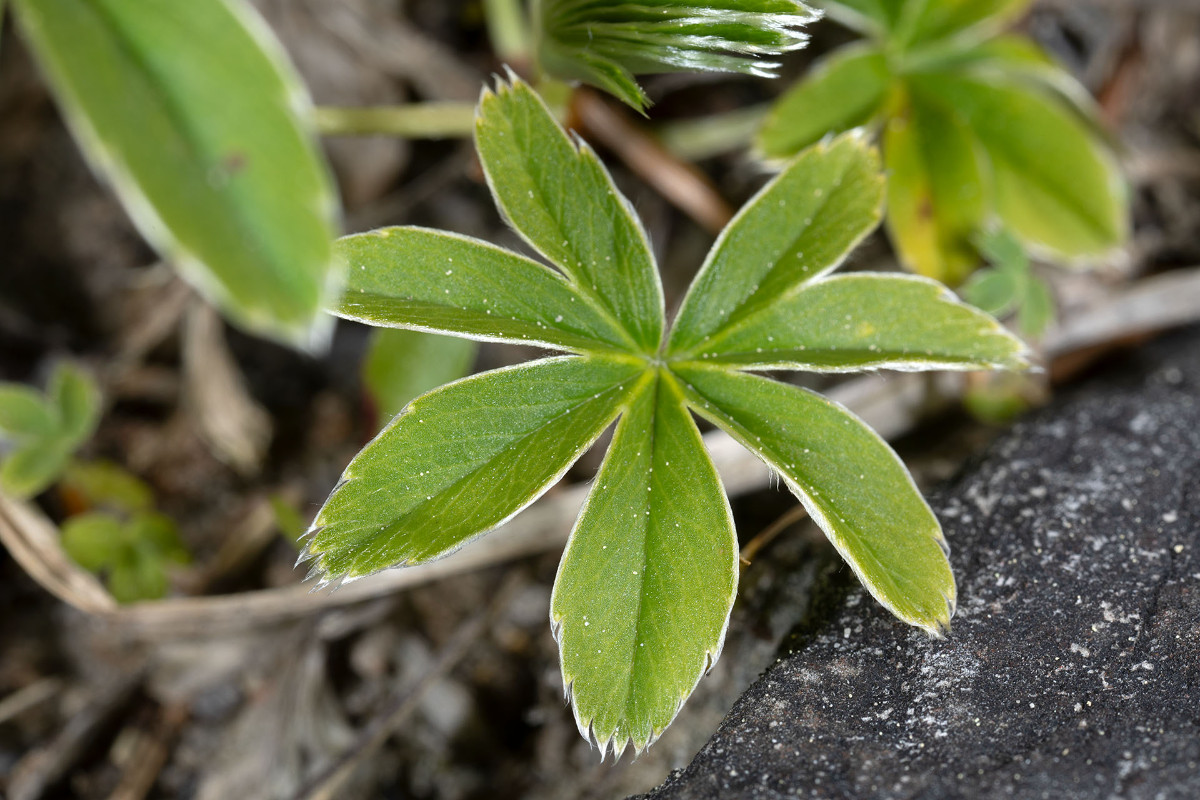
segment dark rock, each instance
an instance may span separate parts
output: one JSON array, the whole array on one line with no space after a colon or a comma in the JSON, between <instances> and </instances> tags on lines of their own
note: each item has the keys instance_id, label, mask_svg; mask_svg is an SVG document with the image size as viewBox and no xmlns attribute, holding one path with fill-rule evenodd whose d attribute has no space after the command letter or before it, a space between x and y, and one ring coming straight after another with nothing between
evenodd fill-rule
<instances>
[{"instance_id":1,"label":"dark rock","mask_svg":"<svg viewBox=\"0 0 1200 800\"><path fill-rule=\"evenodd\" d=\"M1200 329L1161 340L1012 428L961 476L931 500L946 529L959 586L959 609L949 638L933 641L891 619L862 589L842 579L826 593L824 615L784 642L788 652L743 696L693 763L651 794L651 798L948 798L1200 798L1200 374Z\"/></svg>"}]
</instances>

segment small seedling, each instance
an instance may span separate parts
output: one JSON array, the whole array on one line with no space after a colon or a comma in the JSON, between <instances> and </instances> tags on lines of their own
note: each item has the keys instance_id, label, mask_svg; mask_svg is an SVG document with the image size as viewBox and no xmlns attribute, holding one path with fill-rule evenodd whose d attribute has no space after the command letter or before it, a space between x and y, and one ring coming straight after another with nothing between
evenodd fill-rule
<instances>
[{"instance_id":1,"label":"small seedling","mask_svg":"<svg viewBox=\"0 0 1200 800\"><path fill-rule=\"evenodd\" d=\"M478 240L422 228L392 228L342 239L338 248L350 267L350 288L337 314L371 324L433 331L477 339L532 344L568 353L463 379L415 400L354 459L312 525L306 554L324 584L439 558L508 520L552 486L614 421L614 438L564 554L552 597L551 622L560 646L563 678L581 733L615 756L630 744L639 751L659 737L720 651L738 580L737 544L729 505L692 415L720 426L775 469L875 597L902 620L936 634L949 623L956 595L940 526L898 458L878 436L842 407L811 392L759 375L774 370L981 369L1024 366L1023 346L994 321L925 278L883 274L828 275L879 221L884 191L876 152L858 135L848 135L805 151L747 205L717 240L668 332L657 267L641 224L592 150L564 133L532 89L517 80L482 95L475 140L493 195L509 222L555 269Z\"/></svg>"},{"instance_id":2,"label":"small seedling","mask_svg":"<svg viewBox=\"0 0 1200 800\"><path fill-rule=\"evenodd\" d=\"M832 53L777 103L758 136L758 149L767 158L787 158L825 136L863 125L882 126L884 161L889 174L887 227L902 262L911 270L953 284L961 283L979 264L973 241L982 230L1004 226L1030 251L1066 262L1094 259L1113 251L1128 234L1127 199L1114 159L1096 129L1086 92L1027 38L997 32L1024 9L1028 0L911 0L831 0L825 4L830 14L869 38Z\"/></svg>"},{"instance_id":3,"label":"small seedling","mask_svg":"<svg viewBox=\"0 0 1200 800\"><path fill-rule=\"evenodd\" d=\"M0 384L0 455L4 456L0 469L0 487L18 497L30 497L44 491L62 475L75 451L92 436L99 417L99 392L89 376L69 364L63 363L54 371L45 395L20 384Z\"/></svg>"},{"instance_id":4,"label":"small seedling","mask_svg":"<svg viewBox=\"0 0 1200 800\"><path fill-rule=\"evenodd\" d=\"M1030 260L1018 241L1007 230L999 229L980 236L975 245L991 266L980 269L963 288L964 298L988 313L1002 318L1015 312L1017 328L1026 336L1037 339L1053 322L1055 317L1053 296L1047 283L1032 270Z\"/></svg>"},{"instance_id":5,"label":"small seedling","mask_svg":"<svg viewBox=\"0 0 1200 800\"><path fill-rule=\"evenodd\" d=\"M84 503L90 510L70 517L62 524L62 545L68 555L83 568L101 575L114 598L123 603L162 598L168 589L167 572L170 566L189 563L190 557L179 537L175 523L169 517L154 510L153 491L142 480L115 464L102 461L72 463L62 478L62 489L75 501Z\"/></svg>"}]
</instances>

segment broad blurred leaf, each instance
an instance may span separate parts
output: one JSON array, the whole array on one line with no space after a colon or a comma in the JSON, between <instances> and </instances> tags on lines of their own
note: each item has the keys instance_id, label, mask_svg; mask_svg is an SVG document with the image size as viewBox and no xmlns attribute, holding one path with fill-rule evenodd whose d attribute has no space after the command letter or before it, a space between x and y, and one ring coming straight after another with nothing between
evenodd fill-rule
<instances>
[{"instance_id":1,"label":"broad blurred leaf","mask_svg":"<svg viewBox=\"0 0 1200 800\"><path fill-rule=\"evenodd\" d=\"M689 359L735 365L747 369L788 369L829 372L857 371L880 368L905 371L942 370L1020 369L1028 366L1023 345L992 318L959 301L939 283L913 276L876 273L854 273L823 279L708 339Z\"/></svg>"},{"instance_id":2,"label":"broad blurred leaf","mask_svg":"<svg viewBox=\"0 0 1200 800\"><path fill-rule=\"evenodd\" d=\"M888 189L887 228L903 264L910 270L956 286L979 264L970 240L987 215L987 194L978 144L970 129L949 106L915 93L909 96L905 112L889 120L884 137L884 154L889 173Z\"/></svg>"},{"instance_id":3,"label":"broad blurred leaf","mask_svg":"<svg viewBox=\"0 0 1200 800\"><path fill-rule=\"evenodd\" d=\"M351 267L346 295L335 312L341 316L374 325L403 327L460 334L471 338L545 345L575 351L619 346L629 339L598 302L543 265L478 240L420 228L390 228L340 239L336 249Z\"/></svg>"},{"instance_id":4,"label":"broad blurred leaf","mask_svg":"<svg viewBox=\"0 0 1200 800\"><path fill-rule=\"evenodd\" d=\"M1029 4L1029 0L823 0L821 5L827 9L832 17L863 33L902 47L923 44L957 35L978 27L1000 27L1018 16Z\"/></svg>"},{"instance_id":5,"label":"broad blurred leaf","mask_svg":"<svg viewBox=\"0 0 1200 800\"><path fill-rule=\"evenodd\" d=\"M71 442L76 444L84 442L91 437L99 420L100 410L100 392L91 377L68 363L61 363L51 377L48 393L58 411L61 435Z\"/></svg>"},{"instance_id":6,"label":"broad blurred leaf","mask_svg":"<svg viewBox=\"0 0 1200 800\"><path fill-rule=\"evenodd\" d=\"M0 384L0 438L51 437L57 434L60 426L56 411L39 392L19 384Z\"/></svg>"},{"instance_id":7,"label":"broad blurred leaf","mask_svg":"<svg viewBox=\"0 0 1200 800\"><path fill-rule=\"evenodd\" d=\"M1009 34L997 36L967 47L949 47L922 53L918 72L940 72L1001 80L1049 95L1064 105L1098 141L1114 146L1115 138L1099 121L1099 106L1086 87L1053 59L1034 41L1022 35Z\"/></svg>"},{"instance_id":8,"label":"broad blurred leaf","mask_svg":"<svg viewBox=\"0 0 1200 800\"><path fill-rule=\"evenodd\" d=\"M1031 0L910 0L906 8L911 10L911 22L906 21L911 27L910 43L916 44L933 41L969 32L981 37L995 32L1015 19L1029 6Z\"/></svg>"},{"instance_id":9,"label":"broad blurred leaf","mask_svg":"<svg viewBox=\"0 0 1200 800\"><path fill-rule=\"evenodd\" d=\"M878 153L860 136L851 133L803 152L746 204L714 244L680 308L669 341L669 353L682 354L696 349L723 329L797 291L807 283L835 269L850 250L878 224L884 184L879 168Z\"/></svg>"},{"instance_id":10,"label":"broad blurred leaf","mask_svg":"<svg viewBox=\"0 0 1200 800\"><path fill-rule=\"evenodd\" d=\"M373 336L364 366L364 380L383 417L391 417L397 414L413 399L442 385L459 379L468 374L475 359L478 348L476 343L468 339L404 330L379 329Z\"/></svg>"},{"instance_id":11,"label":"broad blurred leaf","mask_svg":"<svg viewBox=\"0 0 1200 800\"><path fill-rule=\"evenodd\" d=\"M988 261L1002 271L1016 273L1029 270L1029 259L1020 242L1009 230L1000 227L985 232L977 237L975 243L978 250Z\"/></svg>"},{"instance_id":12,"label":"broad blurred leaf","mask_svg":"<svg viewBox=\"0 0 1200 800\"><path fill-rule=\"evenodd\" d=\"M678 372L692 393L693 408L761 456L779 474L874 597L900 619L935 634L948 627L955 605L955 587L940 526L900 460L880 437L840 405L805 390L762 377L711 368L680 368Z\"/></svg>"},{"instance_id":13,"label":"broad blurred leaf","mask_svg":"<svg viewBox=\"0 0 1200 800\"><path fill-rule=\"evenodd\" d=\"M539 97L524 83L500 84L496 92L486 91L481 98L476 130L476 144L496 203L520 235L563 272L579 292L595 301L627 332L629 339L644 351L657 350L663 331L663 298L660 280L645 232L626 198L621 195L593 151L580 139L571 140L557 124Z\"/></svg>"},{"instance_id":14,"label":"broad blurred leaf","mask_svg":"<svg viewBox=\"0 0 1200 800\"><path fill-rule=\"evenodd\" d=\"M756 144L762 155L769 158L790 157L831 133L839 133L868 123L881 111L888 94L892 80L885 57L877 48L861 46L849 46L836 51L822 61L776 102L757 137Z\"/></svg>"},{"instance_id":15,"label":"broad blurred leaf","mask_svg":"<svg viewBox=\"0 0 1200 800\"><path fill-rule=\"evenodd\" d=\"M998 317L1004 316L1011 312L1020 299L1022 287L1020 277L1001 270L989 268L978 271L962 288L964 299L985 312Z\"/></svg>"},{"instance_id":16,"label":"broad blurred leaf","mask_svg":"<svg viewBox=\"0 0 1200 800\"><path fill-rule=\"evenodd\" d=\"M804 46L808 38L800 29L817 16L798 0L646 0L614 3L597 0L540 0L535 5L539 31L538 54L540 65L547 73L561 79L582 81L606 90L638 110L644 110L650 102L634 78L638 74L686 71L733 72L770 77L779 65L761 58L778 56Z\"/></svg>"},{"instance_id":17,"label":"broad blurred leaf","mask_svg":"<svg viewBox=\"0 0 1200 800\"><path fill-rule=\"evenodd\" d=\"M154 504L153 492L149 485L119 465L108 461L76 461L68 467L63 477L64 484L85 497L91 505L103 506L129 514L150 510Z\"/></svg>"},{"instance_id":18,"label":"broad blurred leaf","mask_svg":"<svg viewBox=\"0 0 1200 800\"><path fill-rule=\"evenodd\" d=\"M339 485L315 519L309 550L317 559L317 566L326 576L361 576L398 564L419 563L446 554L511 517L555 483L615 417L640 370L633 366L591 359L557 358L477 375L416 399L349 464Z\"/></svg>"},{"instance_id":19,"label":"broad blurred leaf","mask_svg":"<svg viewBox=\"0 0 1200 800\"><path fill-rule=\"evenodd\" d=\"M161 513L152 512L137 514L131 519L126 531L127 539L144 553L164 564L168 563L183 564L190 562L191 558L180 539L177 526L171 518Z\"/></svg>"},{"instance_id":20,"label":"broad blurred leaf","mask_svg":"<svg viewBox=\"0 0 1200 800\"><path fill-rule=\"evenodd\" d=\"M161 559L154 553L138 548L126 548L108 573L106 582L110 592L119 603L129 603L162 598L166 593L168 585L165 567Z\"/></svg>"},{"instance_id":21,"label":"broad blurred leaf","mask_svg":"<svg viewBox=\"0 0 1200 800\"><path fill-rule=\"evenodd\" d=\"M563 677L581 734L617 757L630 743L638 753L662 734L705 671L719 656L737 585L737 545L731 513L718 477L672 378L662 377L645 384L618 425L613 442L563 556L551 603L551 618L560 647Z\"/></svg>"},{"instance_id":22,"label":"broad blurred leaf","mask_svg":"<svg viewBox=\"0 0 1200 800\"><path fill-rule=\"evenodd\" d=\"M912 77L921 92L936 95L965 118L987 152L991 169L995 209L1004 224L1028 245L1068 259L1100 256L1116 247L1126 235L1125 192L1113 159L1071 112L1044 94L1003 81L938 73Z\"/></svg>"},{"instance_id":23,"label":"broad blurred leaf","mask_svg":"<svg viewBox=\"0 0 1200 800\"><path fill-rule=\"evenodd\" d=\"M871 37L882 39L896 24L902 5L902 0L821 0L819 4L830 16L843 24Z\"/></svg>"},{"instance_id":24,"label":"broad blurred leaf","mask_svg":"<svg viewBox=\"0 0 1200 800\"><path fill-rule=\"evenodd\" d=\"M338 208L327 172L310 133L308 99L278 45L244 0L16 0L15 9L27 39L52 86L67 119L93 166L110 182L143 235L193 283L242 325L293 343L310 344L323 338L329 326L320 309L342 283L331 249Z\"/></svg>"},{"instance_id":25,"label":"broad blurred leaf","mask_svg":"<svg viewBox=\"0 0 1200 800\"><path fill-rule=\"evenodd\" d=\"M36 439L21 445L11 452L0 467L0 487L18 497L32 497L42 492L55 482L66 467L71 455L71 448L59 439Z\"/></svg>"},{"instance_id":26,"label":"broad blurred leaf","mask_svg":"<svg viewBox=\"0 0 1200 800\"><path fill-rule=\"evenodd\" d=\"M97 572L114 564L121 556L126 546L122 522L108 513L92 512L69 517L62 525L62 544L69 557L82 567L90 571Z\"/></svg>"},{"instance_id":27,"label":"broad blurred leaf","mask_svg":"<svg viewBox=\"0 0 1200 800\"><path fill-rule=\"evenodd\" d=\"M295 505L279 494L274 494L269 499L276 525L282 535L288 540L298 544L302 544L302 538L305 534L307 526L299 511Z\"/></svg>"},{"instance_id":28,"label":"broad blurred leaf","mask_svg":"<svg viewBox=\"0 0 1200 800\"><path fill-rule=\"evenodd\" d=\"M185 564L191 560L180 539L175 524L168 516L152 511L142 511L123 518L102 512L91 512L71 517L62 525L63 546L68 555L82 567L102 575L110 592L118 602L126 603L162 598L168 589L167 567L171 564Z\"/></svg>"},{"instance_id":29,"label":"broad blurred leaf","mask_svg":"<svg viewBox=\"0 0 1200 800\"><path fill-rule=\"evenodd\" d=\"M994 267L978 271L963 288L965 298L981 309L997 316L1003 316L1017 311L1017 328L1026 336L1037 337L1050 325L1055 316L1054 298L1045 282L1033 272L1030 261L1021 244L1007 229L999 228L987 232L977 239L976 246Z\"/></svg>"},{"instance_id":30,"label":"broad blurred leaf","mask_svg":"<svg viewBox=\"0 0 1200 800\"><path fill-rule=\"evenodd\" d=\"M1024 335L1031 337L1039 337L1055 321L1056 309L1053 295L1045 281L1032 273L1026 283L1025 292L1017 311L1017 326Z\"/></svg>"}]
</instances>

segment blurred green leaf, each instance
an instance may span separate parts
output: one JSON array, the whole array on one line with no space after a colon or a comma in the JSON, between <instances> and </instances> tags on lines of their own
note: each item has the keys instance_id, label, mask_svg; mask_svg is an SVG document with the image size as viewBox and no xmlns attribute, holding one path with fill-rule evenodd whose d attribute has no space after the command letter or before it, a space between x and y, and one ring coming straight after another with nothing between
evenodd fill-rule
<instances>
[{"instance_id":1,"label":"blurred green leaf","mask_svg":"<svg viewBox=\"0 0 1200 800\"><path fill-rule=\"evenodd\" d=\"M168 586L167 577L162 560L152 553L133 548L124 551L107 576L106 583L110 592L118 602L124 604L147 600L159 599L165 596Z\"/></svg>"},{"instance_id":2,"label":"blurred green leaf","mask_svg":"<svg viewBox=\"0 0 1200 800\"><path fill-rule=\"evenodd\" d=\"M98 572L116 563L121 556L126 546L122 523L114 516L101 512L91 512L70 517L62 524L62 544L69 557L86 570Z\"/></svg>"},{"instance_id":3,"label":"blurred green leaf","mask_svg":"<svg viewBox=\"0 0 1200 800\"><path fill-rule=\"evenodd\" d=\"M1053 295L1045 281L1032 273L1026 283L1025 293L1017 310L1017 326L1024 335L1035 338L1039 337L1055 321L1056 309Z\"/></svg>"},{"instance_id":4,"label":"blurred green leaf","mask_svg":"<svg viewBox=\"0 0 1200 800\"><path fill-rule=\"evenodd\" d=\"M394 417L413 399L442 385L459 379L469 374L479 346L469 339L404 330L380 329L374 333L364 366L364 380L383 417Z\"/></svg>"},{"instance_id":5,"label":"blurred green leaf","mask_svg":"<svg viewBox=\"0 0 1200 800\"><path fill-rule=\"evenodd\" d=\"M167 568L169 564L187 564L191 556L182 544L174 521L162 514L151 511L142 511L125 518L105 512L91 512L71 517L62 524L63 546L68 555L82 567L102 576L110 592L118 602L127 603L162 598L168 589Z\"/></svg>"},{"instance_id":6,"label":"blurred green leaf","mask_svg":"<svg viewBox=\"0 0 1200 800\"><path fill-rule=\"evenodd\" d=\"M1029 7L1030 0L923 0L910 0L905 8L911 15L911 36L909 40L912 44L929 42L970 33L977 37L986 36L1009 24Z\"/></svg>"},{"instance_id":7,"label":"blurred green leaf","mask_svg":"<svg viewBox=\"0 0 1200 800\"><path fill-rule=\"evenodd\" d=\"M290 541L299 543L305 533L307 526L299 511L294 505L280 494L271 495L269 499L277 527L284 537Z\"/></svg>"},{"instance_id":8,"label":"blurred green leaf","mask_svg":"<svg viewBox=\"0 0 1200 800\"><path fill-rule=\"evenodd\" d=\"M1028 7L1029 0L822 0L821 5L829 11L830 16L863 33L903 49L973 32L978 36L985 35L1010 22Z\"/></svg>"},{"instance_id":9,"label":"blurred green leaf","mask_svg":"<svg viewBox=\"0 0 1200 800\"><path fill-rule=\"evenodd\" d=\"M1095 139L1115 149L1116 141L1111 132L1100 123L1098 104L1084 85L1059 65L1035 42L1023 35L1009 34L995 37L967 47L955 46L923 51L910 57L915 72L940 72L1006 81L1049 96L1072 113Z\"/></svg>"},{"instance_id":10,"label":"blurred green leaf","mask_svg":"<svg viewBox=\"0 0 1200 800\"><path fill-rule=\"evenodd\" d=\"M969 240L987 214L987 194L979 145L968 127L951 106L913 92L905 112L890 119L884 137L885 159L889 170L887 228L903 264L910 270L954 286L959 283L978 265L978 258Z\"/></svg>"},{"instance_id":11,"label":"blurred green leaf","mask_svg":"<svg viewBox=\"0 0 1200 800\"><path fill-rule=\"evenodd\" d=\"M17 0L14 7L28 42L50 82L67 119L93 166L110 182L143 235L195 285L242 326L292 343L307 345L322 342L330 327L320 310L342 283L331 249L338 210L329 176L311 134L309 99L268 29L244 0Z\"/></svg>"},{"instance_id":12,"label":"blurred green leaf","mask_svg":"<svg viewBox=\"0 0 1200 800\"><path fill-rule=\"evenodd\" d=\"M1015 274L1027 273L1029 269L1029 259L1020 241L1007 228L997 227L984 232L976 237L975 244L980 253L999 270Z\"/></svg>"},{"instance_id":13,"label":"blurred green leaf","mask_svg":"<svg viewBox=\"0 0 1200 800\"><path fill-rule=\"evenodd\" d=\"M903 0L820 0L819 6L828 12L829 16L841 23L865 35L882 40L895 25L899 16Z\"/></svg>"},{"instance_id":14,"label":"blurred green leaf","mask_svg":"<svg viewBox=\"0 0 1200 800\"><path fill-rule=\"evenodd\" d=\"M866 124L881 112L892 82L886 59L878 49L865 46L851 46L835 51L820 62L800 81L783 95L773 107L757 137L756 144L762 155L769 158L791 157L830 133L836 134Z\"/></svg>"},{"instance_id":15,"label":"blurred green leaf","mask_svg":"<svg viewBox=\"0 0 1200 800\"><path fill-rule=\"evenodd\" d=\"M1001 221L1028 246L1068 259L1095 257L1113 250L1126 236L1125 192L1115 162L1074 115L1046 95L1009 82L931 72L911 79L921 92L935 95L962 114L987 152L992 174L993 202Z\"/></svg>"},{"instance_id":16,"label":"blurred green leaf","mask_svg":"<svg viewBox=\"0 0 1200 800\"><path fill-rule=\"evenodd\" d=\"M42 394L28 387L18 384L0 384L0 439L7 437L16 439L53 437L58 432L60 425L56 411L46 400Z\"/></svg>"},{"instance_id":17,"label":"blurred green leaf","mask_svg":"<svg viewBox=\"0 0 1200 800\"><path fill-rule=\"evenodd\" d=\"M1006 424L1038 403L1045 401L1044 392L1027 374L989 374L983 381L971 384L963 400L965 409L973 416L986 423L995 425Z\"/></svg>"},{"instance_id":18,"label":"blurred green leaf","mask_svg":"<svg viewBox=\"0 0 1200 800\"><path fill-rule=\"evenodd\" d=\"M28 498L39 494L55 482L66 467L71 455L71 448L59 440L49 439L45 440L34 440L19 446L0 464L0 487L18 497Z\"/></svg>"},{"instance_id":19,"label":"blurred green leaf","mask_svg":"<svg viewBox=\"0 0 1200 800\"><path fill-rule=\"evenodd\" d=\"M978 270L962 288L963 296L968 302L991 315L1001 317L1010 313L1019 301L1021 294L1021 282L1020 277L998 269L989 268Z\"/></svg>"},{"instance_id":20,"label":"blurred green leaf","mask_svg":"<svg viewBox=\"0 0 1200 800\"><path fill-rule=\"evenodd\" d=\"M89 439L94 432L100 416L100 393L93 379L86 373L68 363L64 362L59 365L50 379L48 395L57 408L61 426L61 435L74 444L80 444Z\"/></svg>"},{"instance_id":21,"label":"blurred green leaf","mask_svg":"<svg viewBox=\"0 0 1200 800\"><path fill-rule=\"evenodd\" d=\"M94 461L75 461L67 469L63 477L64 484L83 495L92 505L105 507L128 514L150 510L154 504L153 491L145 482L116 463L95 459Z\"/></svg>"},{"instance_id":22,"label":"blurred green leaf","mask_svg":"<svg viewBox=\"0 0 1200 800\"><path fill-rule=\"evenodd\" d=\"M542 69L558 79L582 81L605 90L641 111L650 103L634 76L640 74L685 71L714 71L773 76L778 64L761 58L778 56L802 47L808 39L801 29L817 16L799 0L648 0L615 3L598 0L536 0L534 12L539 32L538 57Z\"/></svg>"},{"instance_id":23,"label":"blurred green leaf","mask_svg":"<svg viewBox=\"0 0 1200 800\"><path fill-rule=\"evenodd\" d=\"M125 533L127 541L142 551L146 556L157 559L161 562L168 562L176 564L190 563L191 557L181 541L176 524L169 516L155 512L144 512L132 516Z\"/></svg>"}]
</instances>

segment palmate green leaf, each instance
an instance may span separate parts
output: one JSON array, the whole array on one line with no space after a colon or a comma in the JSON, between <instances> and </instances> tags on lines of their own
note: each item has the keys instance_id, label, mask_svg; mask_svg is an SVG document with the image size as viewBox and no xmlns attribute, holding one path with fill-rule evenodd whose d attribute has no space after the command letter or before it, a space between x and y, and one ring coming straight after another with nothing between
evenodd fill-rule
<instances>
[{"instance_id":1,"label":"palmate green leaf","mask_svg":"<svg viewBox=\"0 0 1200 800\"><path fill-rule=\"evenodd\" d=\"M1096 257L1111 251L1126 237L1127 225L1124 190L1114 160L1077 117L1047 94L999 78L930 73L911 77L914 89L956 109L970 126L987 153L992 179L992 199L996 212L1005 225L1028 246L1068 259Z\"/></svg>"},{"instance_id":2,"label":"palmate green leaf","mask_svg":"<svg viewBox=\"0 0 1200 800\"><path fill-rule=\"evenodd\" d=\"M90 162L112 185L145 238L238 323L292 343L309 344L321 339L330 327L320 308L339 289L342 278L330 251L338 208L331 182L309 130L307 96L266 27L243 0L19 0L13 5L21 26Z\"/></svg>"},{"instance_id":3,"label":"palmate green leaf","mask_svg":"<svg viewBox=\"0 0 1200 800\"><path fill-rule=\"evenodd\" d=\"M363 375L366 386L381 414L389 418L399 413L409 401L444 384L460 379L468 374L478 352L478 345L472 340L405 330L381 329L374 332L363 367Z\"/></svg>"},{"instance_id":4,"label":"palmate green leaf","mask_svg":"<svg viewBox=\"0 0 1200 800\"><path fill-rule=\"evenodd\" d=\"M533 501L558 480L600 433L611 424L641 371L637 365L604 360L561 357L477 375L439 389L415 400L347 466L341 482L314 520L308 551L325 577L359 577L394 565L420 563L449 553L477 535L493 529Z\"/></svg>"},{"instance_id":5,"label":"palmate green leaf","mask_svg":"<svg viewBox=\"0 0 1200 800\"><path fill-rule=\"evenodd\" d=\"M480 101L475 142L496 203L520 235L563 272L577 290L602 309L628 333L627 340L647 353L657 350L662 336L664 315L662 287L645 232L626 198L619 192L594 152L581 140L572 141L558 125L539 96L525 83L500 84L495 92L485 91Z\"/></svg>"},{"instance_id":6,"label":"palmate green leaf","mask_svg":"<svg viewBox=\"0 0 1200 800\"><path fill-rule=\"evenodd\" d=\"M564 80L579 80L603 89L643 112L650 102L634 77L638 74L684 71L721 71L772 77L779 63L760 60L802 48L807 39L800 28L817 18L811 9L796 0L645 0L616 3L604 0L539 0L534 6L539 28L538 57L541 67L549 74Z\"/></svg>"},{"instance_id":7,"label":"palmate green leaf","mask_svg":"<svg viewBox=\"0 0 1200 800\"><path fill-rule=\"evenodd\" d=\"M688 359L735 365L743 369L842 372L882 369L907 371L950 370L1017 369L1028 367L1026 348L992 318L957 300L943 285L929 279L898 274L854 273L816 281L790 297L726 329L706 342Z\"/></svg>"},{"instance_id":8,"label":"palmate green leaf","mask_svg":"<svg viewBox=\"0 0 1200 800\"><path fill-rule=\"evenodd\" d=\"M721 485L674 379L665 374L644 382L619 423L612 444L563 556L551 601L551 619L560 647L563 679L581 734L617 758L629 743L639 752L659 737L720 651L737 586L737 544L730 510Z\"/></svg>"},{"instance_id":9,"label":"palmate green leaf","mask_svg":"<svg viewBox=\"0 0 1200 800\"><path fill-rule=\"evenodd\" d=\"M720 331L801 289L804 285L834 270L849 251L879 223L884 184L877 152L859 135L852 133L806 150L742 208L717 240L683 301L669 338L668 353L676 357L692 352Z\"/></svg>"},{"instance_id":10,"label":"palmate green leaf","mask_svg":"<svg viewBox=\"0 0 1200 800\"><path fill-rule=\"evenodd\" d=\"M970 240L988 215L987 191L980 147L971 130L952 108L919 94L910 94L905 112L889 120L884 136L884 157L889 170L887 217L888 231L905 268L952 285L962 282L979 264Z\"/></svg>"},{"instance_id":11,"label":"palmate green leaf","mask_svg":"<svg viewBox=\"0 0 1200 800\"><path fill-rule=\"evenodd\" d=\"M572 351L613 349L627 345L629 338L596 301L541 264L481 241L439 231L417 228L392 228L341 238L337 244L338 253L350 267L346 293L333 313L368 324L456 334L477 339L537 344Z\"/></svg>"},{"instance_id":12,"label":"palmate green leaf","mask_svg":"<svg viewBox=\"0 0 1200 800\"><path fill-rule=\"evenodd\" d=\"M564 677L581 731L608 752L642 748L658 737L719 651L736 585L736 549L729 508L688 409L715 421L780 470L874 594L902 619L935 632L947 625L955 591L938 526L893 453L843 409L803 391L739 371L748 368L955 368L1022 364L1019 342L926 279L870 275L825 277L879 221L884 188L877 155L857 133L805 150L743 210L715 244L661 351L662 312L656 272L639 226L594 155L573 146L528 88L518 82L481 101L479 145L498 202L518 229L562 270L565 280L531 262L463 239L410 229L347 240L348 252L360 253L351 294L340 313L380 324L524 341L526 335L578 354L471 377L417 398L352 462L312 527L307 552L325 582L439 557L508 519L542 492L618 417L612 445L564 556L552 601L552 622L560 642ZM495 274L505 288L505 315L487 315ZM446 260L448 246L463 247L464 281ZM389 248L389 237L407 237L405 247ZM550 299L562 305L551 319Z\"/></svg>"},{"instance_id":13,"label":"palmate green leaf","mask_svg":"<svg viewBox=\"0 0 1200 800\"><path fill-rule=\"evenodd\" d=\"M956 604L955 582L945 555L945 543L939 524L897 456L879 436L842 406L803 389L758 376L704 366L676 368L696 411L731 434L776 470L874 597L901 620L935 634L947 628Z\"/></svg>"},{"instance_id":14,"label":"palmate green leaf","mask_svg":"<svg viewBox=\"0 0 1200 800\"><path fill-rule=\"evenodd\" d=\"M830 133L839 133L868 123L882 110L892 82L886 59L880 50L872 46L852 45L835 51L816 65L806 76L776 102L756 139L757 150L766 158L780 158L793 156Z\"/></svg>"}]
</instances>

